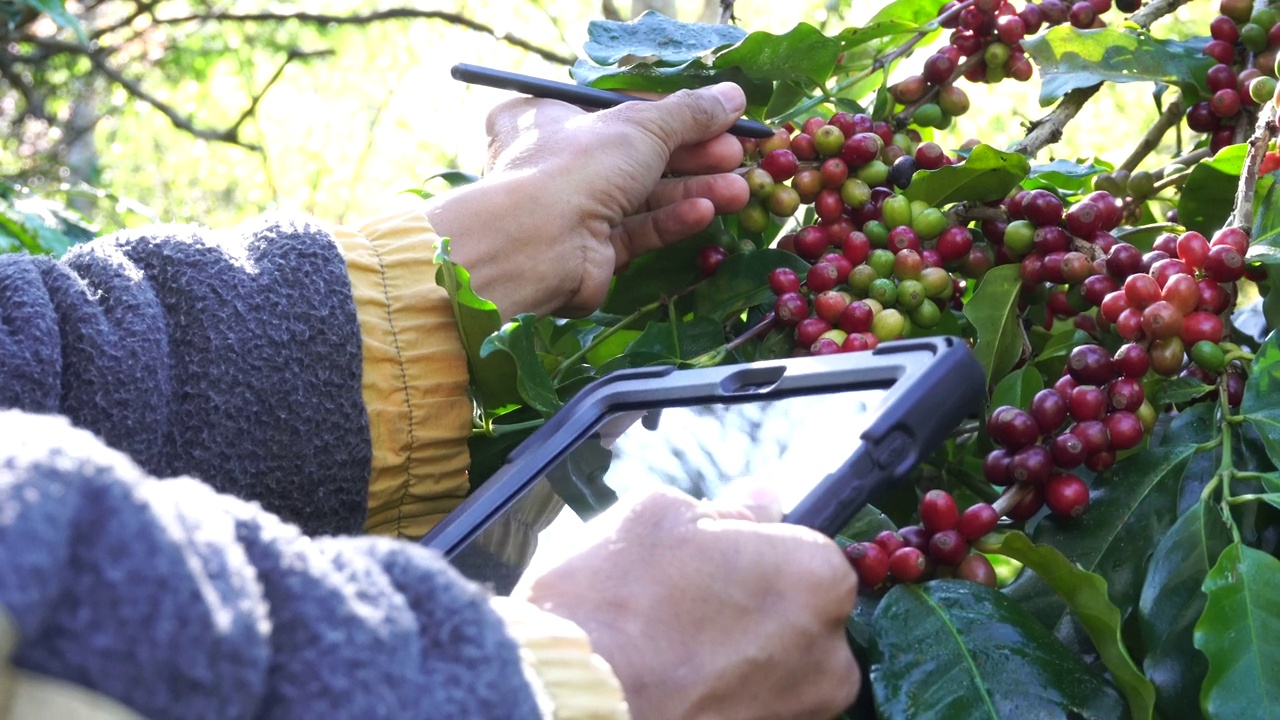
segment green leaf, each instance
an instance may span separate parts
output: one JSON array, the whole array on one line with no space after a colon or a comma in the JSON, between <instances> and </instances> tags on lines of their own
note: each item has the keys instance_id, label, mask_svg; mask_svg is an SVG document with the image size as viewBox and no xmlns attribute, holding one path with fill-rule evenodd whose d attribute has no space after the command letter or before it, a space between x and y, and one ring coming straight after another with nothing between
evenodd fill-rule
<instances>
[{"instance_id":1,"label":"green leaf","mask_svg":"<svg viewBox=\"0 0 1280 720\"><path fill-rule=\"evenodd\" d=\"M493 303L480 297L471 288L468 270L449 259L450 240L446 238L441 241L434 258L437 264L436 283L446 290L452 306L458 332L468 357L471 378L481 406L488 410L518 402L521 397L517 388L517 368L512 358L505 356L486 357L482 350L487 338L502 327L501 316Z\"/></svg>"},{"instance_id":2,"label":"green leaf","mask_svg":"<svg viewBox=\"0 0 1280 720\"><path fill-rule=\"evenodd\" d=\"M1222 149L1211 159L1199 162L1193 167L1182 188L1178 203L1178 221L1188 228L1210 236L1224 225L1234 208L1235 196L1247 149L1246 144L1236 144Z\"/></svg>"},{"instance_id":3,"label":"green leaf","mask_svg":"<svg viewBox=\"0 0 1280 720\"><path fill-rule=\"evenodd\" d=\"M1052 333L1035 354L1035 364L1042 374L1048 377L1057 377L1061 375L1068 356L1075 347L1093 342L1092 338L1082 330L1073 329L1069 332ZM1032 338L1033 349L1037 348L1037 342L1033 333Z\"/></svg>"},{"instance_id":4,"label":"green leaf","mask_svg":"<svg viewBox=\"0 0 1280 720\"><path fill-rule=\"evenodd\" d=\"M657 63L669 65L680 64L699 59L714 49L740 42L748 34L742 28L731 24L712 24L679 22L654 11L648 11L629 22L598 20L588 23L587 40L583 47L584 54L599 65L614 65L629 57L650 59Z\"/></svg>"},{"instance_id":5,"label":"green leaf","mask_svg":"<svg viewBox=\"0 0 1280 720\"><path fill-rule=\"evenodd\" d=\"M758 110L768 105L775 83L802 83L807 86L821 85L832 75L843 45L811 25L801 23L782 35L759 31L744 35L736 26L678 22L649 11L632 22L597 21L590 23L585 51L589 58L577 61L571 73L577 82L598 87L667 92L682 88L700 86L723 80L739 82L747 93L749 105ZM639 59L630 63L621 62L628 58ZM786 92L794 96L794 85Z\"/></svg>"},{"instance_id":6,"label":"green leaf","mask_svg":"<svg viewBox=\"0 0 1280 720\"><path fill-rule=\"evenodd\" d=\"M1197 445L1187 444L1144 451L1120 461L1092 483L1090 506L1080 518L1069 521L1049 516L1038 524L1033 535L1036 543L1055 547L1084 570L1100 575L1107 582L1109 598L1119 607L1130 608L1137 600L1144 575L1145 560L1159 539L1174 522L1181 483L1189 460ZM1024 574L1007 588L1008 593L1046 626L1062 634L1069 634L1071 630L1067 608L1050 586L1034 574Z\"/></svg>"},{"instance_id":7,"label":"green leaf","mask_svg":"<svg viewBox=\"0 0 1280 720\"><path fill-rule=\"evenodd\" d=\"M64 0L21 0L23 4L48 14L57 26L71 30L75 33L81 43L87 43L88 39L81 25L76 17L66 10Z\"/></svg>"},{"instance_id":8,"label":"green leaf","mask_svg":"<svg viewBox=\"0 0 1280 720\"><path fill-rule=\"evenodd\" d=\"M507 323L496 333L486 338L481 348L481 357L489 357L502 349L514 359L516 367L516 386L522 399L545 417L549 417L562 407L549 373L540 358L536 348L536 317L532 314L524 313Z\"/></svg>"},{"instance_id":9,"label":"green leaf","mask_svg":"<svg viewBox=\"0 0 1280 720\"><path fill-rule=\"evenodd\" d=\"M1153 399L1153 405L1157 408L1162 408L1170 404L1182 404L1198 398L1213 390L1213 386L1207 384L1197 378L1188 376L1170 379L1160 383Z\"/></svg>"},{"instance_id":10,"label":"green leaf","mask_svg":"<svg viewBox=\"0 0 1280 720\"><path fill-rule=\"evenodd\" d=\"M603 312L626 316L664 296L671 296L686 290L699 280L695 260L698 250L715 241L716 236L713 231L705 231L683 241L640 256L631 261L626 270L617 276L602 308Z\"/></svg>"},{"instance_id":11,"label":"green leaf","mask_svg":"<svg viewBox=\"0 0 1280 720\"><path fill-rule=\"evenodd\" d=\"M787 267L796 271L802 278L808 270L809 264L795 254L771 248L736 254L726 257L714 275L701 283L694 294L694 311L696 315L710 317L723 322L745 309L773 301L775 297L768 283L768 275L774 268Z\"/></svg>"},{"instance_id":12,"label":"green leaf","mask_svg":"<svg viewBox=\"0 0 1280 720\"><path fill-rule=\"evenodd\" d=\"M1024 189L1049 188L1071 192L1079 192L1090 188L1090 178L1098 174L1109 171L1105 167L1091 163L1087 165L1063 159L1056 159L1050 163L1031 166L1028 179L1022 185Z\"/></svg>"},{"instance_id":13,"label":"green leaf","mask_svg":"<svg viewBox=\"0 0 1280 720\"><path fill-rule=\"evenodd\" d=\"M1269 457L1274 465L1280 466L1280 336L1274 330L1255 353L1252 370L1246 384L1240 412L1257 431Z\"/></svg>"},{"instance_id":14,"label":"green leaf","mask_svg":"<svg viewBox=\"0 0 1280 720\"><path fill-rule=\"evenodd\" d=\"M1231 542L1231 536L1216 507L1200 502L1182 515L1157 545L1150 561L1138 604L1138 618L1145 655L1143 664L1146 675L1155 685L1157 692L1157 709L1165 717L1191 718L1198 714L1200 688L1208 667L1206 659L1193 646L1193 631L1207 600L1200 588L1215 560Z\"/></svg>"},{"instance_id":15,"label":"green leaf","mask_svg":"<svg viewBox=\"0 0 1280 720\"><path fill-rule=\"evenodd\" d=\"M1195 627L1194 643L1208 658L1209 669L1200 696L1201 707L1208 718L1280 718L1280 643L1280 560L1264 552L1236 543L1224 550L1207 577L1202 588L1208 597L1204 611Z\"/></svg>"},{"instance_id":16,"label":"green leaf","mask_svg":"<svg viewBox=\"0 0 1280 720\"><path fill-rule=\"evenodd\" d=\"M673 324L666 322L651 322L628 348L626 353L632 358L632 366L637 367L658 364L678 364L683 361L696 358L725 345L725 335L723 325L712 318L696 316L686 321Z\"/></svg>"},{"instance_id":17,"label":"green leaf","mask_svg":"<svg viewBox=\"0 0 1280 720\"><path fill-rule=\"evenodd\" d=\"M1116 685L1125 696L1129 706L1130 716L1135 720L1151 718L1156 698L1154 686L1138 669L1124 644L1121 633L1122 617L1120 609L1108 599L1106 581L1098 575L1079 568L1053 547L1035 544L1022 532L1010 532L1003 535L998 546L982 547L984 551L997 553L1018 561L1050 585L1065 602L1074 616L1084 628Z\"/></svg>"},{"instance_id":18,"label":"green leaf","mask_svg":"<svg viewBox=\"0 0 1280 720\"><path fill-rule=\"evenodd\" d=\"M997 382L1015 365L1022 353L1022 341L1017 305L1022 283L1019 264L997 266L985 274L971 299L964 305L963 314L974 326L977 336L974 352L986 372L989 383Z\"/></svg>"},{"instance_id":19,"label":"green leaf","mask_svg":"<svg viewBox=\"0 0 1280 720\"><path fill-rule=\"evenodd\" d=\"M959 164L946 166L935 170L917 172L903 194L913 201L919 200L936 207L960 201L987 202L1002 199L1028 175L1030 168L1027 158L1021 154L1003 152L986 145L979 145L973 149L968 158Z\"/></svg>"},{"instance_id":20,"label":"green leaf","mask_svg":"<svg viewBox=\"0 0 1280 720\"><path fill-rule=\"evenodd\" d=\"M1066 24L1051 28L1046 32L1023 40L1023 47L1038 67L1042 82L1039 101L1046 107L1073 89L1093 86L1105 81L1118 83L1153 82L1178 86L1191 97L1206 94L1205 74L1215 61L1202 55L1203 42L1181 42L1107 28L1082 30Z\"/></svg>"},{"instance_id":21,"label":"green leaf","mask_svg":"<svg viewBox=\"0 0 1280 720\"><path fill-rule=\"evenodd\" d=\"M1124 702L1117 692L1014 603L992 588L962 580L936 580L923 585L897 584L883 599L874 615L871 678L878 713L887 720L1049 718L1091 718L1112 720L1125 715Z\"/></svg>"},{"instance_id":22,"label":"green leaf","mask_svg":"<svg viewBox=\"0 0 1280 720\"><path fill-rule=\"evenodd\" d=\"M1255 190L1255 216L1252 228L1252 237L1247 254L1247 259L1260 261L1270 264L1280 264L1280 192L1275 185L1275 173L1259 177L1258 186ZM1264 182L1268 183L1264 189Z\"/></svg>"},{"instance_id":23,"label":"green leaf","mask_svg":"<svg viewBox=\"0 0 1280 720\"><path fill-rule=\"evenodd\" d=\"M871 541L880 532L887 530L897 530L896 525L881 511L870 505L866 505L838 533L838 537L851 541Z\"/></svg>"},{"instance_id":24,"label":"green leaf","mask_svg":"<svg viewBox=\"0 0 1280 720\"><path fill-rule=\"evenodd\" d=\"M787 33L779 35L761 31L753 32L735 46L717 55L712 63L714 67L722 69L738 68L750 79L765 81L807 81L816 86L823 85L832 73L842 49L841 43L825 35L813 25L800 23Z\"/></svg>"},{"instance_id":25,"label":"green leaf","mask_svg":"<svg viewBox=\"0 0 1280 720\"><path fill-rule=\"evenodd\" d=\"M997 407L1007 405L1023 408L1028 407L1035 394L1044 389L1044 381L1039 371L1033 366L1028 365L1013 371L998 383L992 393L990 407Z\"/></svg>"},{"instance_id":26,"label":"green leaf","mask_svg":"<svg viewBox=\"0 0 1280 720\"><path fill-rule=\"evenodd\" d=\"M918 32L928 23L935 19L947 0L895 0L882 8L868 21L860 27L851 27L841 32L837 37L845 49L851 49L882 38L903 34L912 34Z\"/></svg>"}]
</instances>

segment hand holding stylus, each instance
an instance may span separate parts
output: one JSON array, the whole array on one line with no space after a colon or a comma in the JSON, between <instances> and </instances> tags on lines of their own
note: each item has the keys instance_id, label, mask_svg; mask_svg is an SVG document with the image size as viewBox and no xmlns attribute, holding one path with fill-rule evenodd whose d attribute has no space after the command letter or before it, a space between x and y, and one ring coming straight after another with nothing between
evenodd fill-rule
<instances>
[{"instance_id":1,"label":"hand holding stylus","mask_svg":"<svg viewBox=\"0 0 1280 720\"><path fill-rule=\"evenodd\" d=\"M738 212L749 198L745 180L734 173L744 157L740 140L726 133L741 117L747 101L739 86L723 83L712 87L682 91L653 102L629 102L593 113L563 102L524 97L501 103L487 117L491 161L482 181L432 199L427 214L437 232L451 238L453 258L472 272L473 288L497 304L505 318L525 312L579 316L591 313L602 304L616 270L640 256L705 230L716 215Z\"/></svg>"}]
</instances>

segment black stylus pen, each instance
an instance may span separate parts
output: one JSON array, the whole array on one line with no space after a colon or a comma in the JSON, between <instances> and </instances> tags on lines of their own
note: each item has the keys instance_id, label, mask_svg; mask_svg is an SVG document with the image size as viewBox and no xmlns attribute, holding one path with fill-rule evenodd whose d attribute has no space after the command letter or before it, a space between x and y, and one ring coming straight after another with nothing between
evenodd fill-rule
<instances>
[{"instance_id":1,"label":"black stylus pen","mask_svg":"<svg viewBox=\"0 0 1280 720\"><path fill-rule=\"evenodd\" d=\"M513 91L537 97L558 100L585 107L608 108L627 102L645 99L610 91L543 79L525 75L468 64L457 64L452 67L451 74L454 79L469 83ZM746 119L739 119L728 132L732 134L749 138L766 138L774 135L774 130L762 123Z\"/></svg>"}]
</instances>

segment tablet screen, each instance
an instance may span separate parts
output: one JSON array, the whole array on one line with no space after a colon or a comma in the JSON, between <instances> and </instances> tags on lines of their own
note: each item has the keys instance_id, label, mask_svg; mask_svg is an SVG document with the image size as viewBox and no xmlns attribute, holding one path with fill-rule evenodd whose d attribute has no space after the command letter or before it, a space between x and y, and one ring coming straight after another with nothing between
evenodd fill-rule
<instances>
[{"instance_id":1,"label":"tablet screen","mask_svg":"<svg viewBox=\"0 0 1280 720\"><path fill-rule=\"evenodd\" d=\"M674 487L700 499L716 499L732 482L746 479L771 487L789 512L814 486L845 463L857 449L862 431L876 419L876 410L888 389L864 389L746 402L703 404L621 412L606 417L506 512L452 558L455 565L471 578L490 583L496 592L506 594L531 563L553 563L582 546L582 525L620 499L661 486Z\"/></svg>"}]
</instances>

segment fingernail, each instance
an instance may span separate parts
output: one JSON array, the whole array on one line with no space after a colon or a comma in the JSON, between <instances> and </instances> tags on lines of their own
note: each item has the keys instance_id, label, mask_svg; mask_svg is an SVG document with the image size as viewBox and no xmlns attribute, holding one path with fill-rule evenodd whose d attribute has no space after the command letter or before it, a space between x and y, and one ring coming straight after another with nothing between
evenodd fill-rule
<instances>
[{"instance_id":1,"label":"fingernail","mask_svg":"<svg viewBox=\"0 0 1280 720\"><path fill-rule=\"evenodd\" d=\"M724 82L710 87L711 92L718 98L727 111L736 115L740 115L745 110L746 102L745 95L739 86L733 83Z\"/></svg>"}]
</instances>

